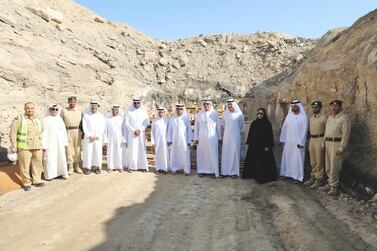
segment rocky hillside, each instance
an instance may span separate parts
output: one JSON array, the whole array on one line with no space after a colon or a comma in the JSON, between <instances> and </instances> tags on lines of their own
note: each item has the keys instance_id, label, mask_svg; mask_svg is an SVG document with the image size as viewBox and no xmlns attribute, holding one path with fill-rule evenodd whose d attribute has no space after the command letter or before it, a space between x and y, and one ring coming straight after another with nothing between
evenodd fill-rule
<instances>
[{"instance_id":1,"label":"rocky hillside","mask_svg":"<svg viewBox=\"0 0 377 251\"><path fill-rule=\"evenodd\" d=\"M328 102L333 99L342 99L344 103L344 110L352 118L352 135L345 163L345 173L355 178L360 178L375 185L377 180L377 168L376 164L377 148L377 111L376 107L377 97L377 89L376 85L377 73L377 9L355 22L350 28L331 31L321 39L305 61L294 70L285 71L253 88L248 93L244 103L251 117L255 106L264 106L269 108L270 116L274 123L277 133L279 129L290 100L298 98L309 108L310 103L315 100L322 100L325 104L326 113L328 108Z\"/></svg>"},{"instance_id":2,"label":"rocky hillside","mask_svg":"<svg viewBox=\"0 0 377 251\"><path fill-rule=\"evenodd\" d=\"M129 104L131 96L135 94L143 96L151 109L157 103L168 105L179 100L193 103L204 96L210 95L221 101L230 95L241 97L253 86L292 66L299 64L314 45L315 41L274 33L259 33L245 36L233 35L200 36L190 39L172 42L155 40L135 30L127 25L108 21L70 0L12 0L0 2L0 82L2 89L0 103L0 114L2 121L0 128L3 144L7 142L8 128L12 118L23 109L23 102L32 101L38 104L40 115L43 115L43 106L50 102L65 103L67 96L78 95L82 107L90 100L95 99L103 103L106 110L113 101L125 106Z\"/></svg>"}]
</instances>

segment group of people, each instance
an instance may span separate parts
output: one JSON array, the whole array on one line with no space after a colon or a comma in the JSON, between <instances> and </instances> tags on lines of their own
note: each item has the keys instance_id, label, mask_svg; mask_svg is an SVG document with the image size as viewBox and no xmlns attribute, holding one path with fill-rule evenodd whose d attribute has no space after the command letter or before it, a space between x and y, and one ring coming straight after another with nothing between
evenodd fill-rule
<instances>
[{"instance_id":1,"label":"group of people","mask_svg":"<svg viewBox=\"0 0 377 251\"><path fill-rule=\"evenodd\" d=\"M106 117L99 111L101 105L94 100L83 113L76 106L77 97L68 97L68 107L62 109L56 104L49 105L44 120L40 121L34 114L35 105L29 101L24 107L25 113L16 117L12 123L10 137L12 153L17 153L24 191L29 191L33 183L37 188L46 185L41 180L42 170L45 179L50 180L59 176L66 178L74 172L87 174L101 174L104 144L107 151L107 171L139 170L144 172L149 171L146 150L146 130L150 122L141 98L135 96L126 114L123 113L119 105L112 105L110 116ZM151 142L154 146L156 172L165 173L170 172L174 174L181 171L185 175L191 174L190 145L194 144L197 148L197 173L200 178L206 175L213 177L240 177L241 143L241 133L244 127L244 117L236 101L231 98L226 101L224 116L220 118L214 108L210 98L204 98L201 103L201 109L196 116L193 131L190 119L183 104L176 104L173 116L169 118L165 107L158 107L151 125ZM312 103L312 115L309 121L300 101L294 100L291 104L281 130L280 141L284 146L281 163L280 174L281 179L289 178L298 184L303 181L305 153L307 136L309 130L309 151L312 170L311 177L305 184L315 188L319 187L323 190L329 190L329 194L334 195L338 192L339 182L339 173L342 165L343 153L347 145L350 133L350 124L348 118L342 111L342 102L336 99L330 103L331 116L327 117L321 113L322 103L318 101ZM273 152L274 142L272 127L264 108L258 108L256 118L251 124L247 139L248 149L242 178L255 178L257 182L263 183L276 180L278 176ZM219 165L219 145L222 145L221 158L221 169ZM325 182L325 172L328 177L328 183ZM80 165L82 160L82 170Z\"/></svg>"},{"instance_id":2,"label":"group of people","mask_svg":"<svg viewBox=\"0 0 377 251\"><path fill-rule=\"evenodd\" d=\"M303 106L299 100L295 100L291 102L289 110L282 127L279 140L283 147L280 169L280 177L282 180L291 179L296 183L301 183L304 178L304 170L306 146L307 139L309 138L308 146L309 150L311 171L310 179L303 184L315 189L319 188L322 191L328 192L329 195L337 195L339 191L339 175L342 165L345 150L349 140L351 127L349 119L342 110L342 101L338 100L333 100L330 104L330 116L327 117L322 111L322 102L316 101L311 104L312 114L309 120ZM248 138L246 143L249 145L245 167L243 174L244 178L253 178L262 183L277 179L277 171L274 156L272 150L274 144L272 128L271 124L266 115L266 111L261 107L257 112L257 119L252 122L249 132ZM327 183L325 177L325 173L327 177Z\"/></svg>"},{"instance_id":3,"label":"group of people","mask_svg":"<svg viewBox=\"0 0 377 251\"><path fill-rule=\"evenodd\" d=\"M111 109L111 115L106 118L99 110L100 104L95 101L91 102L88 108L82 113L76 106L77 97L68 97L68 107L62 109L56 104L50 104L42 121L34 115L35 105L29 101L24 107L25 113L18 116L13 120L10 134L11 152L17 153L24 191L29 191L33 183L36 187L46 186L41 180L42 171L45 179L50 180L57 177L67 178L72 172L88 174L92 173L101 174L104 144L107 151L107 168L109 172L116 170L120 172L138 170L145 172L149 170L146 151L146 137L145 132L149 124L149 118L141 98L135 96L126 114L122 112L119 105L113 105ZM191 174L190 145L193 143L197 145L197 170L198 176L210 175L214 177L225 176L237 177L240 173L241 143L241 132L244 126L243 114L234 99L227 99L224 117L221 121L210 99L202 100L202 109L196 116L193 132L190 119L183 104L176 104L174 114L170 119L167 115L167 110L163 107L158 107L151 128L151 142L154 146L156 172L165 173L169 171L175 174L180 171L187 175ZM219 169L218 145L224 140L222 159L221 175ZM225 126L222 136L221 125ZM82 159L82 168L79 166Z\"/></svg>"}]
</instances>

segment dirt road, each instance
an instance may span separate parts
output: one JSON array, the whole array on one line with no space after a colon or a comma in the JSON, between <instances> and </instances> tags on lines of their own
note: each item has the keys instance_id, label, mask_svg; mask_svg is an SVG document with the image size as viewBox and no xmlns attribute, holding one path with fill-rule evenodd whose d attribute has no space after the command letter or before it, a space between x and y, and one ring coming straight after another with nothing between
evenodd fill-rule
<instances>
[{"instance_id":1,"label":"dirt road","mask_svg":"<svg viewBox=\"0 0 377 251\"><path fill-rule=\"evenodd\" d=\"M351 214L345 205L333 199L320 200L319 196L302 185L296 185L286 181L280 181L260 186L253 181L237 179L220 179L200 178L194 175L187 177L180 175L157 175L150 173L103 173L99 175L74 175L68 180L53 180L44 188L34 188L29 192L18 190L0 197L0 250L237 250L377 250L377 225L373 222L367 222Z\"/></svg>"}]
</instances>

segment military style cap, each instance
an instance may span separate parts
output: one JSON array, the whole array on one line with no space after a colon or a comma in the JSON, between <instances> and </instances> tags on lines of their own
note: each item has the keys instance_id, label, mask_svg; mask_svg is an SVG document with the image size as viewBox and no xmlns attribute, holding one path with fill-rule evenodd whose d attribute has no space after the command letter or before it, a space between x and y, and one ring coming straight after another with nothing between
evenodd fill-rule
<instances>
[{"instance_id":1,"label":"military style cap","mask_svg":"<svg viewBox=\"0 0 377 251\"><path fill-rule=\"evenodd\" d=\"M342 106L342 101L340 100L334 100L330 102L330 105L337 105Z\"/></svg>"},{"instance_id":2,"label":"military style cap","mask_svg":"<svg viewBox=\"0 0 377 251\"><path fill-rule=\"evenodd\" d=\"M294 100L290 102L292 103L290 104L297 104L301 103L300 100Z\"/></svg>"},{"instance_id":3,"label":"military style cap","mask_svg":"<svg viewBox=\"0 0 377 251\"><path fill-rule=\"evenodd\" d=\"M68 101L73 100L75 100L76 102L77 98L78 97L73 96L69 96L71 97L68 97Z\"/></svg>"},{"instance_id":4,"label":"military style cap","mask_svg":"<svg viewBox=\"0 0 377 251\"><path fill-rule=\"evenodd\" d=\"M322 107L322 105L321 101L315 101L311 103L311 106L315 106Z\"/></svg>"}]
</instances>

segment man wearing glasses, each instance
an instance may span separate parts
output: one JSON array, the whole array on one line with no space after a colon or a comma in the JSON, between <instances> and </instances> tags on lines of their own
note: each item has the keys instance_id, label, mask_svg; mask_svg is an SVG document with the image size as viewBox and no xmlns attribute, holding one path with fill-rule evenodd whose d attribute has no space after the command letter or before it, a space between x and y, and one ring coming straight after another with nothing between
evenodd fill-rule
<instances>
[{"instance_id":1,"label":"man wearing glasses","mask_svg":"<svg viewBox=\"0 0 377 251\"><path fill-rule=\"evenodd\" d=\"M149 124L149 120L148 115L143 105L141 98L137 97L133 97L133 104L129 107L128 112L125 118L125 124L127 131L127 150L128 156L127 161L129 170L134 171L139 170L143 172L148 172L148 167L146 151L146 145L145 130Z\"/></svg>"},{"instance_id":2,"label":"man wearing glasses","mask_svg":"<svg viewBox=\"0 0 377 251\"><path fill-rule=\"evenodd\" d=\"M59 107L55 104L51 104L48 109L47 115L43 121L44 130L42 136L42 146L46 156L47 162L44 166L44 176L46 180L50 180L57 177L61 176L65 179L68 179L68 174L66 158L66 148L68 144L68 139L67 134L66 127L62 119L59 115Z\"/></svg>"}]
</instances>

